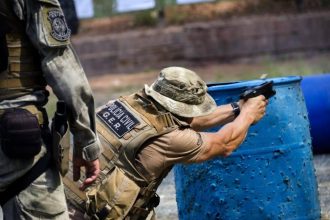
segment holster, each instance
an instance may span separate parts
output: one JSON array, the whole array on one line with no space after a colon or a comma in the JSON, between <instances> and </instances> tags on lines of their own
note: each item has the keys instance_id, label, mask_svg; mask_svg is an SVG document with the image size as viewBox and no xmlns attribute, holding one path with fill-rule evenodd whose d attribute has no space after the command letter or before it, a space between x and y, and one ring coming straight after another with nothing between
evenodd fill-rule
<instances>
[{"instance_id":1,"label":"holster","mask_svg":"<svg viewBox=\"0 0 330 220\"><path fill-rule=\"evenodd\" d=\"M65 176L68 171L69 165L69 161L70 139L70 135L68 123L67 118L66 105L64 101L60 100L57 103L57 108L53 118L51 128L52 138L52 142L53 156L56 168L58 169L62 176Z\"/></svg>"},{"instance_id":2,"label":"holster","mask_svg":"<svg viewBox=\"0 0 330 220\"><path fill-rule=\"evenodd\" d=\"M62 176L65 176L68 171L69 167L69 161L70 141L70 132L68 128L63 136L57 131L52 127L52 147L53 151L52 153L55 164L57 169L58 169Z\"/></svg>"}]
</instances>

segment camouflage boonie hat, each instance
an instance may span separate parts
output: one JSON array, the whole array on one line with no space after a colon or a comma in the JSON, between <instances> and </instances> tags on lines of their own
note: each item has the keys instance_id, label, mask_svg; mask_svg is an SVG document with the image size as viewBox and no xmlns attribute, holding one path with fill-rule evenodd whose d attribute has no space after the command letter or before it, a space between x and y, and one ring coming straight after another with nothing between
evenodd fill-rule
<instances>
[{"instance_id":1,"label":"camouflage boonie hat","mask_svg":"<svg viewBox=\"0 0 330 220\"><path fill-rule=\"evenodd\" d=\"M207 86L205 82L194 72L190 70L180 67L169 67L162 70L161 71L158 78L150 87L145 85L145 93L153 98L167 110L179 116L186 117L195 117L200 116L207 115L213 112L216 108L216 104L212 97L207 94Z\"/></svg>"}]
</instances>

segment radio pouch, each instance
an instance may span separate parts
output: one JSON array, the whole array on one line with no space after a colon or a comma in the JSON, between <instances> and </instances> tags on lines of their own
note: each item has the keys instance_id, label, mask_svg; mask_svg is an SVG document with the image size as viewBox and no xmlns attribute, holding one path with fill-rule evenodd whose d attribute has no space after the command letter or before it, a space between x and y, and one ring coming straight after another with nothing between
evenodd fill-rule
<instances>
[{"instance_id":1,"label":"radio pouch","mask_svg":"<svg viewBox=\"0 0 330 220\"><path fill-rule=\"evenodd\" d=\"M41 151L42 141L42 137L41 130L39 125L38 118L27 110L19 108L12 108L5 111L1 117L0 122L0 132L1 146L4 153L10 158L30 158L36 155Z\"/></svg>"}]
</instances>

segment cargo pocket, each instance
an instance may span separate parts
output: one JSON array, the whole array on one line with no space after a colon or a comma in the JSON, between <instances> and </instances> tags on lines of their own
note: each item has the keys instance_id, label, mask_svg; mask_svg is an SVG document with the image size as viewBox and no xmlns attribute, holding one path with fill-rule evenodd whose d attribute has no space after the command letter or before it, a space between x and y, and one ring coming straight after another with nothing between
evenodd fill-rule
<instances>
[{"instance_id":1,"label":"cargo pocket","mask_svg":"<svg viewBox=\"0 0 330 220\"><path fill-rule=\"evenodd\" d=\"M122 219L126 216L132 207L140 191L140 187L133 181L126 176L119 168L115 168L114 170L102 183L91 189L87 193L87 214L93 215L106 212L107 219L116 219L114 220Z\"/></svg>"},{"instance_id":2,"label":"cargo pocket","mask_svg":"<svg viewBox=\"0 0 330 220\"><path fill-rule=\"evenodd\" d=\"M35 180L28 188L21 192L18 196L19 205L21 206L23 210L36 217L42 219L52 219L58 217L60 220L62 214L66 214L67 209L63 186L60 179L59 175L57 171L53 169L49 169ZM67 219L64 217L64 215L62 219Z\"/></svg>"},{"instance_id":3,"label":"cargo pocket","mask_svg":"<svg viewBox=\"0 0 330 220\"><path fill-rule=\"evenodd\" d=\"M62 47L67 45L70 43L69 40L71 35L71 31L68 26L62 10L58 1L56 0L37 0L40 5L39 15L39 19L41 24L41 32L44 36L45 43L51 47Z\"/></svg>"}]
</instances>

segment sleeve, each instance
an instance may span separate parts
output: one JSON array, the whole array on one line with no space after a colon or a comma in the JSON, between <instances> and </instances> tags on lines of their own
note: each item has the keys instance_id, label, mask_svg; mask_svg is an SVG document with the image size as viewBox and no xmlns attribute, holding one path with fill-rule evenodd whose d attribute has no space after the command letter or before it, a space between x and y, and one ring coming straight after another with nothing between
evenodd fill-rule
<instances>
[{"instance_id":1,"label":"sleeve","mask_svg":"<svg viewBox=\"0 0 330 220\"><path fill-rule=\"evenodd\" d=\"M197 159L200 153L205 149L204 144L203 138L203 134L195 131L189 128L179 129L174 131L169 134L170 136L168 139L170 140L165 153L165 162L168 165L173 165L177 163L193 163L197 162Z\"/></svg>"},{"instance_id":2,"label":"sleeve","mask_svg":"<svg viewBox=\"0 0 330 220\"><path fill-rule=\"evenodd\" d=\"M34 45L40 52L42 69L44 77L58 99L64 100L68 107L69 121L71 131L74 137L74 156L80 156L89 161L97 159L100 153L99 142L95 130L95 118L94 101L91 89L88 82L83 69L70 42L70 30L67 25L63 13L57 0L26 0L26 32Z\"/></svg>"}]
</instances>

